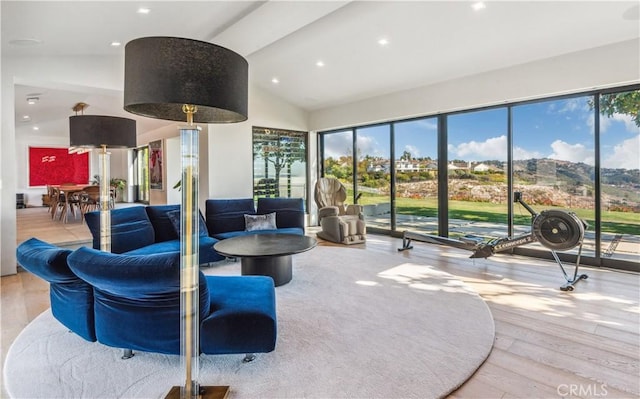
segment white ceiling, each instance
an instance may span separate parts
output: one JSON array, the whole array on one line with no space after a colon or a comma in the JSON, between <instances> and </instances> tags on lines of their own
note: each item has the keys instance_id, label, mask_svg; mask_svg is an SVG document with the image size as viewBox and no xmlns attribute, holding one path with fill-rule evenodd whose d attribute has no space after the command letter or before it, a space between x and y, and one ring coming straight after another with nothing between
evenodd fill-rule
<instances>
[{"instance_id":1,"label":"white ceiling","mask_svg":"<svg viewBox=\"0 0 640 399\"><path fill-rule=\"evenodd\" d=\"M46 56L95 54L122 58L126 42L138 37L167 35L210 41L229 48L245 56L249 62L252 83L297 106L312 111L410 88L435 83L573 52L633 39L640 37L639 1L487 1L485 9L474 11L471 1L378 1L374 2L286 1L253 2L249 1L114 1L110 2L6 1L1 2L2 57L31 56L46 60ZM71 106L80 100L91 104L86 113L135 117L122 111L122 92L89 88L24 86L16 86L16 124L25 113L31 116L31 123L43 123L55 119L64 119L72 114ZM26 95L40 93L41 100L37 107L26 107ZM138 131L153 128L162 122L143 118ZM38 39L40 44L27 46L12 45L11 40ZM146 16L135 12L142 4L152 10ZM123 43L119 48L109 46L114 39ZM379 38L389 39L386 47L378 44ZM315 66L320 59L325 67ZM270 82L275 76L280 84Z\"/></svg>"}]
</instances>

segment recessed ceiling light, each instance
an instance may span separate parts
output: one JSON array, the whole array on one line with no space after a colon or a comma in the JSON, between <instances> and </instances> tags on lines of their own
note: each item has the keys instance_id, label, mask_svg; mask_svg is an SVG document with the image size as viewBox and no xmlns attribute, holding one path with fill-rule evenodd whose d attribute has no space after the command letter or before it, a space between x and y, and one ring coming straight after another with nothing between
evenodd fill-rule
<instances>
[{"instance_id":1,"label":"recessed ceiling light","mask_svg":"<svg viewBox=\"0 0 640 399\"><path fill-rule=\"evenodd\" d=\"M142 7L137 10L137 13L142 14L148 14L150 13L150 9L148 8Z\"/></svg>"},{"instance_id":2,"label":"recessed ceiling light","mask_svg":"<svg viewBox=\"0 0 640 399\"><path fill-rule=\"evenodd\" d=\"M37 103L39 100L39 98L37 97L29 97L28 99L27 97L27 102L29 105L33 105Z\"/></svg>"},{"instance_id":3,"label":"recessed ceiling light","mask_svg":"<svg viewBox=\"0 0 640 399\"><path fill-rule=\"evenodd\" d=\"M41 44L42 42L41 40L33 38L23 38L19 39L15 39L9 40L9 44L17 46L33 46Z\"/></svg>"},{"instance_id":4,"label":"recessed ceiling light","mask_svg":"<svg viewBox=\"0 0 640 399\"><path fill-rule=\"evenodd\" d=\"M378 40L378 44L381 46L385 46L389 44L389 40L386 38L381 38Z\"/></svg>"},{"instance_id":5,"label":"recessed ceiling light","mask_svg":"<svg viewBox=\"0 0 640 399\"><path fill-rule=\"evenodd\" d=\"M30 118L30 116L28 115L23 115L22 119L25 120L29 120Z\"/></svg>"},{"instance_id":6,"label":"recessed ceiling light","mask_svg":"<svg viewBox=\"0 0 640 399\"><path fill-rule=\"evenodd\" d=\"M39 128L38 126L34 126L33 129L34 130L36 131L40 129Z\"/></svg>"},{"instance_id":7,"label":"recessed ceiling light","mask_svg":"<svg viewBox=\"0 0 640 399\"><path fill-rule=\"evenodd\" d=\"M116 47L121 46L121 42L117 41L112 41L110 44L111 46Z\"/></svg>"},{"instance_id":8,"label":"recessed ceiling light","mask_svg":"<svg viewBox=\"0 0 640 399\"><path fill-rule=\"evenodd\" d=\"M271 82L274 84L278 84L280 82L278 78L275 77L271 79Z\"/></svg>"},{"instance_id":9,"label":"recessed ceiling light","mask_svg":"<svg viewBox=\"0 0 640 399\"><path fill-rule=\"evenodd\" d=\"M316 62L316 66L319 67L324 67L325 65L325 63L321 60L320 60Z\"/></svg>"},{"instance_id":10,"label":"recessed ceiling light","mask_svg":"<svg viewBox=\"0 0 640 399\"><path fill-rule=\"evenodd\" d=\"M484 2L474 2L471 7L476 11L478 11L486 8L486 6Z\"/></svg>"}]
</instances>

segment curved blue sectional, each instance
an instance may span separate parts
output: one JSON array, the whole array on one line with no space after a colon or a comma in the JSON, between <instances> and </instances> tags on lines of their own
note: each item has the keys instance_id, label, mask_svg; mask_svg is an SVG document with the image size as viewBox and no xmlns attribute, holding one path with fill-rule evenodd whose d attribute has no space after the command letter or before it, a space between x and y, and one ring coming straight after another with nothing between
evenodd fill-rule
<instances>
[{"instance_id":1,"label":"curved blue sectional","mask_svg":"<svg viewBox=\"0 0 640 399\"><path fill-rule=\"evenodd\" d=\"M26 270L49 282L52 315L67 328L86 340L124 349L180 355L180 205L156 206L136 206L111 210L111 252L100 252L100 215L98 211L85 213L85 220L93 237L92 248L83 247L74 251L32 238L19 245L16 252L18 263ZM205 354L265 353L275 349L277 335L276 302L273 279L265 276L206 276L199 271L200 351ZM304 234L305 214L302 198L259 198L256 210L252 198L241 199L213 199L206 201L206 220L200 214L199 259L201 264L225 259L212 248L218 240L244 234L280 233ZM275 229L247 231L244 215L267 215L275 212Z\"/></svg>"},{"instance_id":2,"label":"curved blue sectional","mask_svg":"<svg viewBox=\"0 0 640 399\"><path fill-rule=\"evenodd\" d=\"M119 348L169 354L180 354L180 256L177 252L137 255L108 253L85 247L72 251L32 238L17 247L18 262L25 269L50 282L52 313L61 323L84 339ZM276 344L277 328L275 291L272 278L263 276L205 276L199 272L200 351L205 354L265 353L274 350Z\"/></svg>"}]
</instances>

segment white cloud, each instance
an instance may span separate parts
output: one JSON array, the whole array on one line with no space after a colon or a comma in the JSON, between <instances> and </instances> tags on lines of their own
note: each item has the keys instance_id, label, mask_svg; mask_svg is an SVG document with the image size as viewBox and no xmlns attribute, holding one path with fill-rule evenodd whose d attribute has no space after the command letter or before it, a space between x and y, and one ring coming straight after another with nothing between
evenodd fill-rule
<instances>
[{"instance_id":1,"label":"white cloud","mask_svg":"<svg viewBox=\"0 0 640 399\"><path fill-rule=\"evenodd\" d=\"M457 145L449 145L449 152L451 152L454 158L471 161L492 160L506 160L507 150L507 139L506 135L501 135L501 136L489 138L482 142L471 141Z\"/></svg>"},{"instance_id":2,"label":"white cloud","mask_svg":"<svg viewBox=\"0 0 640 399\"><path fill-rule=\"evenodd\" d=\"M337 134L329 134L324 136L324 154L325 158L329 158L338 159L343 156L352 156L352 138L351 134L335 133Z\"/></svg>"},{"instance_id":3,"label":"white cloud","mask_svg":"<svg viewBox=\"0 0 640 399\"><path fill-rule=\"evenodd\" d=\"M528 151L520 147L516 146L515 146L513 150L513 159L516 160L522 160L535 159L544 158L543 154L537 151Z\"/></svg>"},{"instance_id":4,"label":"white cloud","mask_svg":"<svg viewBox=\"0 0 640 399\"><path fill-rule=\"evenodd\" d=\"M418 125L428 130L436 131L438 126L437 124L437 120L435 119L430 119L426 120L422 120L418 121Z\"/></svg>"},{"instance_id":5,"label":"white cloud","mask_svg":"<svg viewBox=\"0 0 640 399\"><path fill-rule=\"evenodd\" d=\"M621 143L613 147L613 151L611 154L603 156L602 166L606 168L613 168L636 169L640 169L640 134L632 138L625 140Z\"/></svg>"},{"instance_id":6,"label":"white cloud","mask_svg":"<svg viewBox=\"0 0 640 399\"><path fill-rule=\"evenodd\" d=\"M373 137L360 134L357 137L357 142L358 156L362 157L366 155L375 156L379 156L388 157L388 149L386 154L380 151L380 146L377 141Z\"/></svg>"},{"instance_id":7,"label":"white cloud","mask_svg":"<svg viewBox=\"0 0 640 399\"><path fill-rule=\"evenodd\" d=\"M570 144L560 140L556 140L551 145L553 152L548 158L572 162L582 162L590 165L594 165L594 152L592 149L588 149L582 144Z\"/></svg>"},{"instance_id":8,"label":"white cloud","mask_svg":"<svg viewBox=\"0 0 640 399\"><path fill-rule=\"evenodd\" d=\"M584 100L580 98L572 98L564 101L562 108L558 109L557 111L558 113L562 113L573 112L580 109L584 109L583 103L584 104L585 104Z\"/></svg>"},{"instance_id":9,"label":"white cloud","mask_svg":"<svg viewBox=\"0 0 640 399\"><path fill-rule=\"evenodd\" d=\"M417 158L420 157L420 149L413 145L405 145L404 150L405 151L409 152L413 158Z\"/></svg>"},{"instance_id":10,"label":"white cloud","mask_svg":"<svg viewBox=\"0 0 640 399\"><path fill-rule=\"evenodd\" d=\"M607 117L601 114L600 121L600 126L601 132L605 133L613 123L617 122L625 124L625 130L629 132L636 133L640 132L640 128L636 125L631 116L632 115L615 113L611 117Z\"/></svg>"}]
</instances>

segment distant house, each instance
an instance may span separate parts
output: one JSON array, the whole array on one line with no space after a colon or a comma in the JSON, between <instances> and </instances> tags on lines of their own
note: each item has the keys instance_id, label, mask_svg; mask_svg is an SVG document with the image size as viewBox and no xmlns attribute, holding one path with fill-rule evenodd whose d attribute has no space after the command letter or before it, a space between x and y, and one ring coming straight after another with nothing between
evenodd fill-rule
<instances>
[{"instance_id":1,"label":"distant house","mask_svg":"<svg viewBox=\"0 0 640 399\"><path fill-rule=\"evenodd\" d=\"M367 172L372 173L378 172L389 173L389 163L385 162L371 162L367 167Z\"/></svg>"},{"instance_id":2,"label":"distant house","mask_svg":"<svg viewBox=\"0 0 640 399\"><path fill-rule=\"evenodd\" d=\"M455 162L450 162L447 167L449 171L450 170L469 170L469 166L467 163Z\"/></svg>"},{"instance_id":3,"label":"distant house","mask_svg":"<svg viewBox=\"0 0 640 399\"><path fill-rule=\"evenodd\" d=\"M483 163L481 163L476 165L471 169L475 172L486 172L494 169L490 166Z\"/></svg>"},{"instance_id":4,"label":"distant house","mask_svg":"<svg viewBox=\"0 0 640 399\"><path fill-rule=\"evenodd\" d=\"M402 160L400 161L396 161L396 170L399 172L419 172L421 168L419 164L420 163Z\"/></svg>"}]
</instances>

